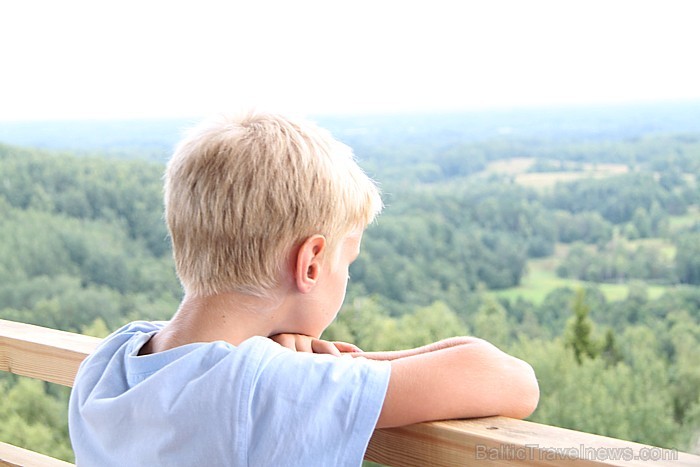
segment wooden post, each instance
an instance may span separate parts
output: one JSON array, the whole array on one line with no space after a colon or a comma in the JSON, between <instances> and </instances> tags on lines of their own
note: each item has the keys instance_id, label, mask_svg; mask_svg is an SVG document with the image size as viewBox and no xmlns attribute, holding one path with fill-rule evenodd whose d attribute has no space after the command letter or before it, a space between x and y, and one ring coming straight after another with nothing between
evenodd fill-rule
<instances>
[{"instance_id":1,"label":"wooden post","mask_svg":"<svg viewBox=\"0 0 700 467\"><path fill-rule=\"evenodd\" d=\"M72 386L79 365L86 356L94 350L102 339L31 325L4 320L0 320L0 369L9 372L67 386Z\"/></svg>"}]
</instances>

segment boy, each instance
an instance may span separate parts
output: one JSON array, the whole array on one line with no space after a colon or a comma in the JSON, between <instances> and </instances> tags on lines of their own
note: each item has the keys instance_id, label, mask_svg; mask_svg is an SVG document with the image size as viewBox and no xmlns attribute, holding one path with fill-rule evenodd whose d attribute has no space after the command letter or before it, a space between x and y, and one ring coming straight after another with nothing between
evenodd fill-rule
<instances>
[{"instance_id":1,"label":"boy","mask_svg":"<svg viewBox=\"0 0 700 467\"><path fill-rule=\"evenodd\" d=\"M298 465L359 466L374 428L397 426L429 420L500 415L522 418L534 411L540 394L531 366L476 338L458 337L408 351L364 353L350 344L325 342L318 338L335 317L344 299L350 263L358 256L363 230L382 209L378 189L355 163L351 150L311 124L264 113L253 113L203 124L181 142L168 165L165 178L165 209L177 272L186 294L175 316L167 323L133 322L111 335L80 367L70 399L69 427L78 465Z\"/></svg>"}]
</instances>

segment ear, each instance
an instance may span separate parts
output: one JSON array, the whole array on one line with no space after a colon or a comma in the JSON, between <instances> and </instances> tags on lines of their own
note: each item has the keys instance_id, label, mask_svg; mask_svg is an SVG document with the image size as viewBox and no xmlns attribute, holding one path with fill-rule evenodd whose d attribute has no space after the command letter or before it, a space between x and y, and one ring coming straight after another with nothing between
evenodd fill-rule
<instances>
[{"instance_id":1,"label":"ear","mask_svg":"<svg viewBox=\"0 0 700 467\"><path fill-rule=\"evenodd\" d=\"M325 251L327 244L325 237L317 234L307 238L299 249L296 257L295 272L295 279L298 291L302 293L309 293L317 283L321 272L321 261L322 255Z\"/></svg>"}]
</instances>

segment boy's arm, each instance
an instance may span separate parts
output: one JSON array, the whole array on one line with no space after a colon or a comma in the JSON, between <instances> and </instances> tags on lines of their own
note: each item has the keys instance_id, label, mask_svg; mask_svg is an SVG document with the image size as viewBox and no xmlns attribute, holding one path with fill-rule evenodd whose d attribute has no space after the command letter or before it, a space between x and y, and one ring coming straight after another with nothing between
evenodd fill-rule
<instances>
[{"instance_id":1,"label":"boy's arm","mask_svg":"<svg viewBox=\"0 0 700 467\"><path fill-rule=\"evenodd\" d=\"M339 355L342 351L352 356L391 361L391 375L382 410L377 424L378 428L400 426L432 420L481 417L499 415L514 418L525 418L535 410L539 399L539 388L534 372L529 364L505 353L486 341L472 337L454 337L414 349L382 352L361 352L355 345L339 342L330 342L298 334L278 334L269 338L292 350Z\"/></svg>"},{"instance_id":2,"label":"boy's arm","mask_svg":"<svg viewBox=\"0 0 700 467\"><path fill-rule=\"evenodd\" d=\"M394 360L399 358L403 358L420 354L430 352L481 340L473 337L453 337L419 347L411 349L391 351L367 352L349 351L354 356L359 356L375 360Z\"/></svg>"},{"instance_id":3,"label":"boy's arm","mask_svg":"<svg viewBox=\"0 0 700 467\"><path fill-rule=\"evenodd\" d=\"M532 368L525 362L509 355L487 342L476 338L456 338L434 344L438 348L426 350L432 346L421 347L425 351L391 359L391 375L383 407L377 424L377 428L399 426L432 420L481 417L498 415L515 418L525 418L533 412L537 405L539 394L538 384ZM372 358L372 352L357 355Z\"/></svg>"},{"instance_id":4,"label":"boy's arm","mask_svg":"<svg viewBox=\"0 0 700 467\"><path fill-rule=\"evenodd\" d=\"M302 334L288 333L282 333L269 336L270 339L287 348L296 351L311 353L330 354L338 356L342 354L349 354L353 356L361 356L369 359L378 360L391 360L433 351L467 343L478 339L470 337L455 337L446 339L420 347L406 350L371 352L364 352L358 347L350 343L338 341L327 341Z\"/></svg>"}]
</instances>

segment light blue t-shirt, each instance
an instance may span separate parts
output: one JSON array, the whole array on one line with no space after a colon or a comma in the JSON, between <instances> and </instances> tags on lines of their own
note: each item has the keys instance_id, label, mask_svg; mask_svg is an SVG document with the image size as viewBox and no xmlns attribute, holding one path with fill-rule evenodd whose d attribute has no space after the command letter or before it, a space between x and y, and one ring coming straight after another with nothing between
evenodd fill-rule
<instances>
[{"instance_id":1,"label":"light blue t-shirt","mask_svg":"<svg viewBox=\"0 0 700 467\"><path fill-rule=\"evenodd\" d=\"M139 350L162 325L148 322L133 322L111 335L81 364L69 402L69 429L77 464L84 466L359 466L382 407L390 375L390 363L357 358L293 352L264 337L251 337L237 346L222 342L190 344L154 354L138 356Z\"/></svg>"}]
</instances>

